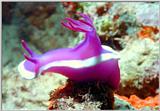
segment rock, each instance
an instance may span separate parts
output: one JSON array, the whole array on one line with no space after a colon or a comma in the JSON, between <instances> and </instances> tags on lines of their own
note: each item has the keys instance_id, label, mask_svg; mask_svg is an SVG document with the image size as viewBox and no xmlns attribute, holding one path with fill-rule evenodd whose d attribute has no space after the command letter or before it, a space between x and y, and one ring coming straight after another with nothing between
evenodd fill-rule
<instances>
[{"instance_id":1,"label":"rock","mask_svg":"<svg viewBox=\"0 0 160 111\"><path fill-rule=\"evenodd\" d=\"M13 21L20 27L20 31L21 39L29 40L29 42L42 52L45 52L51 49L56 48L66 47L70 47L70 44L76 42L77 44L76 37L77 37L76 34L62 27L61 22L61 20L65 18L64 10L62 10L61 5L60 3L43 3L39 2L41 3L19 3L17 4L15 9L14 10L14 19ZM43 47L42 45L43 43Z\"/></svg>"},{"instance_id":2,"label":"rock","mask_svg":"<svg viewBox=\"0 0 160 111\"><path fill-rule=\"evenodd\" d=\"M13 3L9 2L6 2L2 3L2 23L5 24L11 24L12 22L12 17L13 13L12 12L14 7L16 3L14 2L15 3L11 2Z\"/></svg>"},{"instance_id":3,"label":"rock","mask_svg":"<svg viewBox=\"0 0 160 111\"><path fill-rule=\"evenodd\" d=\"M152 3L141 3L137 4L136 8L135 6L136 17L138 21L139 22L143 24L143 25L150 26L160 26L160 19L158 19L159 17L159 12L160 14L159 10L160 4L156 2Z\"/></svg>"},{"instance_id":4,"label":"rock","mask_svg":"<svg viewBox=\"0 0 160 111\"><path fill-rule=\"evenodd\" d=\"M120 52L121 58L119 64L120 62L121 76L121 83L120 87L118 91L118 94L127 96L135 94L140 97L143 98L147 97L148 96L154 96L158 93L156 91L158 88L158 78L159 72L157 67L159 66L159 62L156 62L159 54L158 53L159 48L158 43L159 45L158 41L156 42L154 42L148 39L143 39L145 40L136 40L129 42L127 46ZM126 91L127 89L127 93Z\"/></svg>"},{"instance_id":5,"label":"rock","mask_svg":"<svg viewBox=\"0 0 160 111\"><path fill-rule=\"evenodd\" d=\"M28 80L21 78L21 77L17 69L17 67L12 68L12 69L8 66L7 66L3 68L2 81L3 86L2 87L2 101L3 101L2 105L2 109L5 110L11 110L16 109L21 110L19 109L35 110L33 109L43 110L47 109L49 96L49 92L54 89L65 83L66 78L62 76L57 74L53 74L49 73L45 75L41 76L36 79L32 80Z\"/></svg>"},{"instance_id":6,"label":"rock","mask_svg":"<svg viewBox=\"0 0 160 111\"><path fill-rule=\"evenodd\" d=\"M22 59L23 61L22 50L22 49L20 45L16 45L19 44L20 44L18 37L19 36L18 33L18 27L15 25L3 25L2 30L3 28L2 33L2 53L3 51L2 56L2 62L3 66L5 66L9 64L12 66L14 66L20 62Z\"/></svg>"}]
</instances>

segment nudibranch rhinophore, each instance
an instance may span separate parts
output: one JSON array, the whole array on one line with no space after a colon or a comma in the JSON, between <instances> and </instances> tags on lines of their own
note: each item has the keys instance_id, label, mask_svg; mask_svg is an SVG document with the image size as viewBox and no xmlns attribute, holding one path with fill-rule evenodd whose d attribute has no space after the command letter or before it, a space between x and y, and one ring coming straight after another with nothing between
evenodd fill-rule
<instances>
[{"instance_id":1,"label":"nudibranch rhinophore","mask_svg":"<svg viewBox=\"0 0 160 111\"><path fill-rule=\"evenodd\" d=\"M84 32L85 36L84 40L73 48L64 48L52 50L47 52L43 54L37 54L32 51L28 46L24 40L22 40L22 45L25 50L29 53L29 56L25 54L24 53L25 60L20 63L18 67L18 69L23 78L30 79L32 79L36 77L40 74L45 74L45 72L52 72L59 73L67 77L71 80L78 82L89 81L103 81L108 83L111 87L115 89L118 88L120 80L120 71L118 63L119 58L118 53L108 46L102 45L94 27L91 19L88 15L80 13L79 15L84 19L79 20L75 20L71 18L65 18L61 23L63 26L71 30L79 32Z\"/></svg>"}]
</instances>

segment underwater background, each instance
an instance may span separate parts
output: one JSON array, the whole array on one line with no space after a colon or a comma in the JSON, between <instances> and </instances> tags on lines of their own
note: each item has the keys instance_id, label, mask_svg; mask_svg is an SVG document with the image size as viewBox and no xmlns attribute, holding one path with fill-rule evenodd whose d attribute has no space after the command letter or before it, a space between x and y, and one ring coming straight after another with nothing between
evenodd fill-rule
<instances>
[{"instance_id":1,"label":"underwater background","mask_svg":"<svg viewBox=\"0 0 160 111\"><path fill-rule=\"evenodd\" d=\"M68 30L62 27L61 22L65 17L78 18L76 14L77 12L81 12L87 14L92 18L98 34L101 40L101 44L110 46L120 54L119 66L120 64L121 79L119 88L115 93L115 109L158 109L159 78L160 60L160 19L160 6L159 2L2 2L2 109L47 109L49 105L50 92L66 83L67 78L58 74L53 74L49 73L32 80L26 80L21 77L17 69L17 67L24 58L23 56L24 50L21 45L21 40L24 39L34 51L40 54L52 49L67 47L73 47L83 40L83 34ZM100 103L89 104L85 103L81 104L76 104L73 109L96 109ZM75 104L72 100L68 100L71 104ZM68 106L62 106L68 109L72 109Z\"/></svg>"}]
</instances>

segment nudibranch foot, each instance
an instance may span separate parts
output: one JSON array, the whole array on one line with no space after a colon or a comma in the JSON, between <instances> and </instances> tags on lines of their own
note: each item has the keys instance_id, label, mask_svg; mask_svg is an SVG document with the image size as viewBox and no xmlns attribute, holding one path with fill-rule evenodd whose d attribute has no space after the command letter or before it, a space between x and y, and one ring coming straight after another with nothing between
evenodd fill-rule
<instances>
[{"instance_id":1,"label":"nudibranch foot","mask_svg":"<svg viewBox=\"0 0 160 111\"><path fill-rule=\"evenodd\" d=\"M32 79L36 78L36 73L35 73L33 68L29 69L28 67L28 71L26 66L25 63L26 65L26 60L22 61L18 66L18 71L19 71L22 78L27 79ZM32 63L28 63L30 64L30 67L34 67L36 66Z\"/></svg>"}]
</instances>

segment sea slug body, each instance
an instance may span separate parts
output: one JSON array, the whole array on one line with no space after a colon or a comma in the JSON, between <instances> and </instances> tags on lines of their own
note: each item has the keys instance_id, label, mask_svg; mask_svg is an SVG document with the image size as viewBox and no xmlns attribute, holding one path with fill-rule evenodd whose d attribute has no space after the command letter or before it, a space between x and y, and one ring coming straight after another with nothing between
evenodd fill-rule
<instances>
[{"instance_id":1,"label":"sea slug body","mask_svg":"<svg viewBox=\"0 0 160 111\"><path fill-rule=\"evenodd\" d=\"M96 30L93 25L93 23L89 16L81 13L80 16L84 19L82 20L76 20L69 18L65 18L66 22L62 21L61 24L65 27L71 30L79 32L84 32L85 36L84 40L73 48L63 48L49 51L43 54L39 55L35 53L29 48L24 40L22 40L22 45L25 50L29 53L29 56L25 54L24 53L25 60L20 63L18 67L18 69L23 78L30 79L32 79L36 77L40 74L45 74L45 72L54 72L59 73L65 76L74 81L79 82L94 80L107 82L112 88L117 89L119 85L120 79L120 72L119 68L118 61L119 58L118 53L108 46L102 45L97 34L96 35Z\"/></svg>"}]
</instances>

